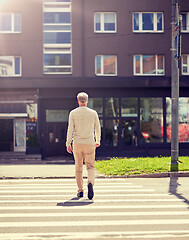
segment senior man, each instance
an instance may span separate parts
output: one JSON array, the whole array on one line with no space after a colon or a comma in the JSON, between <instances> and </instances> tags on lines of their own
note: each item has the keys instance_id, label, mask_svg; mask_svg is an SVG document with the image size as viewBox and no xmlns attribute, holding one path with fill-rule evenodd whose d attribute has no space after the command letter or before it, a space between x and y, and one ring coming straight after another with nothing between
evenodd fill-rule
<instances>
[{"instance_id":1,"label":"senior man","mask_svg":"<svg viewBox=\"0 0 189 240\"><path fill-rule=\"evenodd\" d=\"M72 151L74 156L75 162L75 173L76 181L78 186L78 190L77 197L83 197L83 159L85 162L88 174L88 199L92 199L94 195L93 187L95 180L95 170L94 166L95 160L95 153L96 147L100 147L101 129L100 124L97 112L87 107L88 101L88 96L85 92L80 92L77 96L79 107L71 111L69 115L69 121L67 133L67 139L66 144L67 150L71 155ZM73 143L73 148L71 147Z\"/></svg>"}]
</instances>

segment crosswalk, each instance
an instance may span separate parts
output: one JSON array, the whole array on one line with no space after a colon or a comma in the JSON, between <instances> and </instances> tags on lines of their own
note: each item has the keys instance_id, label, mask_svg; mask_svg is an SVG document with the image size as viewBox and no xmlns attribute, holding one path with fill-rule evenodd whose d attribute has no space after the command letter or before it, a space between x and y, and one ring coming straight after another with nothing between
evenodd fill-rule
<instances>
[{"instance_id":1,"label":"crosswalk","mask_svg":"<svg viewBox=\"0 0 189 240\"><path fill-rule=\"evenodd\" d=\"M84 197L80 199L76 197L77 187L74 179L34 179L0 180L0 239L7 240L36 240L51 239L49 240L94 239L165 239L189 239L189 207L183 200L175 195L165 191L157 192L155 188L135 183L132 179L116 178L97 178L94 189L95 195L93 200L87 199L87 187L85 188Z\"/></svg>"}]
</instances>

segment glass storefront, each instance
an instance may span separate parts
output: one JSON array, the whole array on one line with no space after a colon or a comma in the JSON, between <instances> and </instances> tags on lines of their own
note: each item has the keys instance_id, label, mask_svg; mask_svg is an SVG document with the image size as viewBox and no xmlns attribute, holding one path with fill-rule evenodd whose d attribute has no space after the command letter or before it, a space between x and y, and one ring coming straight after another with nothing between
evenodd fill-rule
<instances>
[{"instance_id":1,"label":"glass storefront","mask_svg":"<svg viewBox=\"0 0 189 240\"><path fill-rule=\"evenodd\" d=\"M189 98L187 97L180 97L179 100L179 130L178 128L179 134L179 142L189 142ZM172 105L171 98L166 98L166 128L167 138L167 142L171 142L171 111Z\"/></svg>"},{"instance_id":2,"label":"glass storefront","mask_svg":"<svg viewBox=\"0 0 189 240\"><path fill-rule=\"evenodd\" d=\"M152 97L148 98L146 97L140 98L124 97L122 98L111 97L107 98L90 98L87 106L97 111L100 121L101 125L102 137L102 145L109 147L130 146L135 147L141 144L158 143L169 143L171 140L171 98L166 98L166 105L167 106L163 107L163 97ZM189 98L181 97L179 100L179 142L189 142ZM164 135L166 129L166 138ZM166 118L164 121L164 115ZM166 124L164 127L164 122Z\"/></svg>"},{"instance_id":3,"label":"glass storefront","mask_svg":"<svg viewBox=\"0 0 189 240\"><path fill-rule=\"evenodd\" d=\"M163 99L161 98L141 98L140 101L140 124L141 142L163 142L163 136L162 132L163 128Z\"/></svg>"}]
</instances>

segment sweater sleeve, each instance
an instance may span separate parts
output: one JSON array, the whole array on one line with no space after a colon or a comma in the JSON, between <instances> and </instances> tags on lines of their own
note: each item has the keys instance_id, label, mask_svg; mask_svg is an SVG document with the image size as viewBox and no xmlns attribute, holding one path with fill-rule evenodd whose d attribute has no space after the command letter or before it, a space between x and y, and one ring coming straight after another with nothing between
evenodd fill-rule
<instances>
[{"instance_id":1,"label":"sweater sleeve","mask_svg":"<svg viewBox=\"0 0 189 240\"><path fill-rule=\"evenodd\" d=\"M101 128L99 118L97 113L95 111L95 116L96 114L95 119L95 132L96 144L99 144L100 146L101 136Z\"/></svg>"},{"instance_id":2,"label":"sweater sleeve","mask_svg":"<svg viewBox=\"0 0 189 240\"><path fill-rule=\"evenodd\" d=\"M71 146L72 141L73 139L74 129L74 125L73 112L70 112L69 116L68 127L67 134L66 147Z\"/></svg>"}]
</instances>

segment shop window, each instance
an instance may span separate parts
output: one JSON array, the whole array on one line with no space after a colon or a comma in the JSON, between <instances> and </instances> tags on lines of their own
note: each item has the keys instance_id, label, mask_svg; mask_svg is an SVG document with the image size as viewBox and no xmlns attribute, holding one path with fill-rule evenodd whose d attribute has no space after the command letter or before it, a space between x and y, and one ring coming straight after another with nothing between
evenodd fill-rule
<instances>
[{"instance_id":1,"label":"shop window","mask_svg":"<svg viewBox=\"0 0 189 240\"><path fill-rule=\"evenodd\" d=\"M20 57L10 56L0 56L0 77L8 77L21 76L21 59Z\"/></svg>"},{"instance_id":2,"label":"shop window","mask_svg":"<svg viewBox=\"0 0 189 240\"><path fill-rule=\"evenodd\" d=\"M108 117L119 117L119 99L117 98L106 98L105 101L105 116Z\"/></svg>"},{"instance_id":3,"label":"shop window","mask_svg":"<svg viewBox=\"0 0 189 240\"><path fill-rule=\"evenodd\" d=\"M134 58L134 75L164 75L164 56L162 55L135 55Z\"/></svg>"},{"instance_id":4,"label":"shop window","mask_svg":"<svg viewBox=\"0 0 189 240\"><path fill-rule=\"evenodd\" d=\"M124 117L137 117L138 115L138 105L137 98L122 98L121 101L121 116Z\"/></svg>"},{"instance_id":5,"label":"shop window","mask_svg":"<svg viewBox=\"0 0 189 240\"><path fill-rule=\"evenodd\" d=\"M164 30L163 31L164 26L163 21L163 13L159 12L137 12L133 13L133 32L163 32Z\"/></svg>"},{"instance_id":6,"label":"shop window","mask_svg":"<svg viewBox=\"0 0 189 240\"><path fill-rule=\"evenodd\" d=\"M90 98L88 102L88 107L95 110L98 114L99 117L103 117L103 107L102 98Z\"/></svg>"},{"instance_id":7,"label":"shop window","mask_svg":"<svg viewBox=\"0 0 189 240\"><path fill-rule=\"evenodd\" d=\"M13 13L0 13L0 33L20 33L21 31L21 14Z\"/></svg>"},{"instance_id":8,"label":"shop window","mask_svg":"<svg viewBox=\"0 0 189 240\"><path fill-rule=\"evenodd\" d=\"M95 74L98 75L117 75L117 56L113 55L97 55L95 59Z\"/></svg>"},{"instance_id":9,"label":"shop window","mask_svg":"<svg viewBox=\"0 0 189 240\"><path fill-rule=\"evenodd\" d=\"M185 75L189 75L189 54L186 54L182 55L182 74Z\"/></svg>"},{"instance_id":10,"label":"shop window","mask_svg":"<svg viewBox=\"0 0 189 240\"><path fill-rule=\"evenodd\" d=\"M148 143L159 142L163 142L163 103L162 98L141 98L140 103L140 116L141 136L141 142Z\"/></svg>"},{"instance_id":11,"label":"shop window","mask_svg":"<svg viewBox=\"0 0 189 240\"><path fill-rule=\"evenodd\" d=\"M187 13L182 13L182 20L181 31L184 32L189 32L189 12L185 12Z\"/></svg>"},{"instance_id":12,"label":"shop window","mask_svg":"<svg viewBox=\"0 0 189 240\"><path fill-rule=\"evenodd\" d=\"M118 136L119 120L113 119L111 120L106 120L105 123L105 145L108 146L114 146L114 147L118 146L118 138L119 140Z\"/></svg>"},{"instance_id":13,"label":"shop window","mask_svg":"<svg viewBox=\"0 0 189 240\"><path fill-rule=\"evenodd\" d=\"M179 100L179 130L178 128L179 134L179 142L189 142L189 98L187 97L180 97ZM166 124L167 138L167 142L171 142L171 113L172 105L171 98L166 98Z\"/></svg>"},{"instance_id":14,"label":"shop window","mask_svg":"<svg viewBox=\"0 0 189 240\"><path fill-rule=\"evenodd\" d=\"M108 12L102 13L104 12L96 12L94 15L94 27L95 32L104 33L108 33L108 32L112 33L116 32L116 13Z\"/></svg>"}]
</instances>

